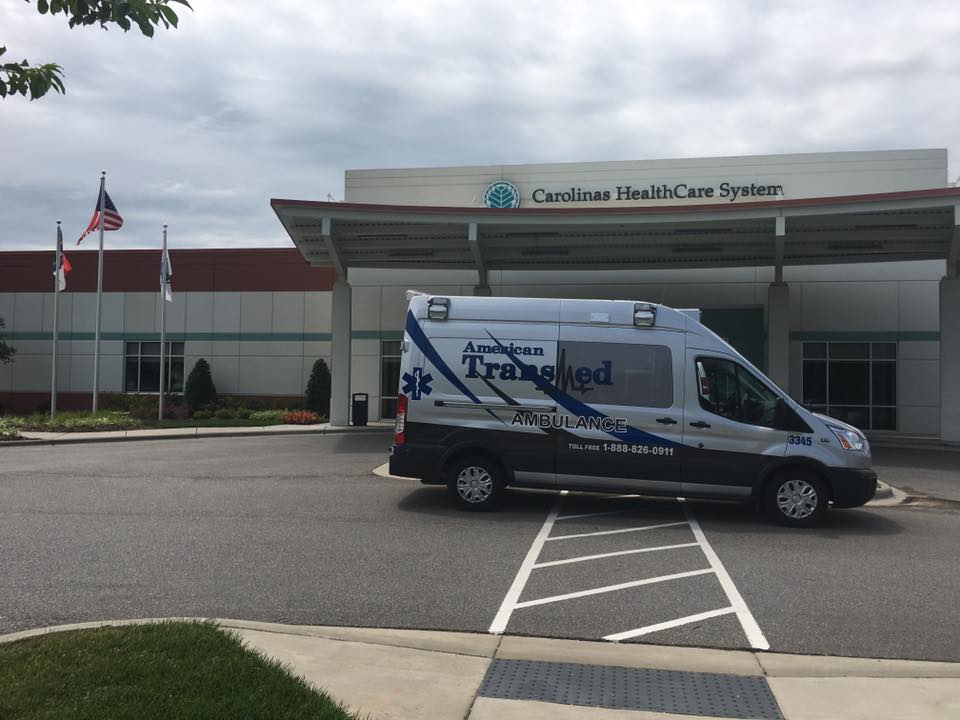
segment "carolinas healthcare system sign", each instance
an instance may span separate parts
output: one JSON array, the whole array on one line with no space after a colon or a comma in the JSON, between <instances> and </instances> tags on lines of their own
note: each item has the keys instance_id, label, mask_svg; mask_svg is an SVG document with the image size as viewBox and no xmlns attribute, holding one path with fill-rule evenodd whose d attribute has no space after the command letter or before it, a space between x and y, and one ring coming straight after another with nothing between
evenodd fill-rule
<instances>
[{"instance_id":1,"label":"carolinas healthcare system sign","mask_svg":"<svg viewBox=\"0 0 960 720\"><path fill-rule=\"evenodd\" d=\"M782 184L766 184L724 181L714 185L696 185L685 183L656 183L642 186L620 185L596 189L586 189L576 186L559 190L536 188L530 193L534 204L600 203L684 200L725 201L732 202L749 199L771 199L783 196L784 190ZM520 207L520 191L513 183L502 180L491 184L484 193L483 202L486 207L499 209Z\"/></svg>"}]
</instances>

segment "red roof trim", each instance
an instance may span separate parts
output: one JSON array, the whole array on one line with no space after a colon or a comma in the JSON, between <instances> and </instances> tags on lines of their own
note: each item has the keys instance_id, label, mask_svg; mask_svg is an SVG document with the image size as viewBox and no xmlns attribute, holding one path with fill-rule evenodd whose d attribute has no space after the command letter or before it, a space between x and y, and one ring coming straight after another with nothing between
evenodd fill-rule
<instances>
[{"instance_id":1,"label":"red roof trim","mask_svg":"<svg viewBox=\"0 0 960 720\"><path fill-rule=\"evenodd\" d=\"M733 203L612 207L540 208L493 209L484 207L393 205L282 199L271 199L271 206L276 211L281 207L304 207L308 208L402 214L455 214L462 213L507 216L520 214L529 215L561 216L583 214L637 214L694 213L796 207L829 206L862 203L935 198L960 199L960 186L930 189L864 194Z\"/></svg>"},{"instance_id":2,"label":"red roof trim","mask_svg":"<svg viewBox=\"0 0 960 720\"><path fill-rule=\"evenodd\" d=\"M332 268L310 266L297 248L265 248L259 249L178 249L170 250L174 293L190 291L261 291L330 291L337 276ZM142 250L108 250L104 252L104 268L103 289L107 292L159 292L160 250ZM52 292L54 251L0 251L0 292ZM65 250L73 269L67 276L67 292L95 292L97 283L97 251Z\"/></svg>"}]
</instances>

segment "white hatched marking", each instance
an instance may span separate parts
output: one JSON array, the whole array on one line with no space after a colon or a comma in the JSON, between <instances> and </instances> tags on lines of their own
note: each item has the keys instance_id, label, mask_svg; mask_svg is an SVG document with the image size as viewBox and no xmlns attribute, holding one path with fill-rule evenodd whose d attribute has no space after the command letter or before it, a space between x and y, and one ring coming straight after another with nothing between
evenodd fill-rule
<instances>
[{"instance_id":1,"label":"white hatched marking","mask_svg":"<svg viewBox=\"0 0 960 720\"><path fill-rule=\"evenodd\" d=\"M623 583L570 593L516 603L515 608L529 607L582 597L600 594L636 587L707 574L715 572L710 568L672 574Z\"/></svg>"},{"instance_id":2,"label":"white hatched marking","mask_svg":"<svg viewBox=\"0 0 960 720\"><path fill-rule=\"evenodd\" d=\"M622 529L573 534L545 538L546 541L551 541L590 537L628 533L682 525L687 525L689 521L679 521L675 522L666 523Z\"/></svg>"},{"instance_id":3,"label":"white hatched marking","mask_svg":"<svg viewBox=\"0 0 960 720\"><path fill-rule=\"evenodd\" d=\"M754 649L769 650L769 644L759 627L756 621L716 553L708 542L697 520L690 510L685 499L680 500L694 536L700 544L704 553L726 594L738 618L748 640Z\"/></svg>"},{"instance_id":4,"label":"white hatched marking","mask_svg":"<svg viewBox=\"0 0 960 720\"><path fill-rule=\"evenodd\" d=\"M603 639L616 642L623 640L648 634L724 615L734 613L735 609L732 607L728 607L700 613L684 617L631 630L605 636Z\"/></svg>"},{"instance_id":5,"label":"white hatched marking","mask_svg":"<svg viewBox=\"0 0 960 720\"><path fill-rule=\"evenodd\" d=\"M488 631L493 634L499 634L503 633L515 608L519 607L517 601L528 579L545 541L551 530L567 491L561 491L527 553Z\"/></svg>"},{"instance_id":6,"label":"white hatched marking","mask_svg":"<svg viewBox=\"0 0 960 720\"><path fill-rule=\"evenodd\" d=\"M592 560L625 555L661 551L700 546L697 542L686 543L663 546L641 548L590 555L571 558L540 563L533 565L534 569Z\"/></svg>"}]
</instances>

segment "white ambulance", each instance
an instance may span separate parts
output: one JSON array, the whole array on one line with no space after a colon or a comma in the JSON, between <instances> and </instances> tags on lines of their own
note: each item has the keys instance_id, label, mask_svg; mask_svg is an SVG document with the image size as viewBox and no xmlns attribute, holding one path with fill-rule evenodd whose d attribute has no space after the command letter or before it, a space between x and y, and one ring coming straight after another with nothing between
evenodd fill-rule
<instances>
[{"instance_id":1,"label":"white ambulance","mask_svg":"<svg viewBox=\"0 0 960 720\"><path fill-rule=\"evenodd\" d=\"M403 342L395 437L390 459L390 473L446 486L462 507L476 511L495 507L510 486L752 501L782 524L814 525L829 507L846 508L862 505L874 497L877 479L866 438L856 427L802 408L725 341L699 322L699 312L631 301L432 296L410 292Z\"/></svg>"}]
</instances>

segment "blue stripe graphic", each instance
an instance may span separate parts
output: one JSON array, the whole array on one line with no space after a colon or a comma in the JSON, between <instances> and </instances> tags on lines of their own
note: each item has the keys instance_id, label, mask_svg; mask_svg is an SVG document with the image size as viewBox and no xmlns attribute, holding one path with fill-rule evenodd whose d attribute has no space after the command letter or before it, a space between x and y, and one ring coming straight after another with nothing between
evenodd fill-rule
<instances>
[{"instance_id":1,"label":"blue stripe graphic","mask_svg":"<svg viewBox=\"0 0 960 720\"><path fill-rule=\"evenodd\" d=\"M440 372L459 390L476 404L481 404L480 400L457 376L444 361L425 334L411 311L408 311L406 326L406 332L410 335L411 339L424 355L434 366ZM500 422L505 423L491 409L485 409L488 414Z\"/></svg>"}]
</instances>

